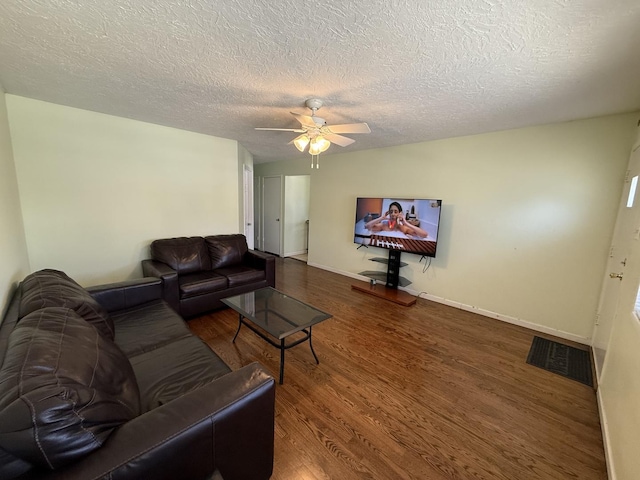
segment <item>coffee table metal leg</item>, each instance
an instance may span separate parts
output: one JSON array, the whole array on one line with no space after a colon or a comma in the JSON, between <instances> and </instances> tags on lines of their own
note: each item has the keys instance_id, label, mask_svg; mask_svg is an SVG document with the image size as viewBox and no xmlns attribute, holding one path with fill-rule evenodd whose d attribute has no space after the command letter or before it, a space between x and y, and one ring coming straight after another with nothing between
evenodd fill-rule
<instances>
[{"instance_id":1,"label":"coffee table metal leg","mask_svg":"<svg viewBox=\"0 0 640 480\"><path fill-rule=\"evenodd\" d=\"M239 332L242 325L242 321L243 317L242 314L239 314L239 322L237 330L233 338L232 343L235 343L236 338Z\"/></svg>"},{"instance_id":2,"label":"coffee table metal leg","mask_svg":"<svg viewBox=\"0 0 640 480\"><path fill-rule=\"evenodd\" d=\"M282 385L283 383L284 370L285 352L285 341L283 338L281 341L280 349L281 353L280 357L280 373L279 384Z\"/></svg>"},{"instance_id":3,"label":"coffee table metal leg","mask_svg":"<svg viewBox=\"0 0 640 480\"><path fill-rule=\"evenodd\" d=\"M319 364L319 360L313 348L312 343L312 327L309 327L309 343L311 351L314 357L317 364Z\"/></svg>"}]
</instances>

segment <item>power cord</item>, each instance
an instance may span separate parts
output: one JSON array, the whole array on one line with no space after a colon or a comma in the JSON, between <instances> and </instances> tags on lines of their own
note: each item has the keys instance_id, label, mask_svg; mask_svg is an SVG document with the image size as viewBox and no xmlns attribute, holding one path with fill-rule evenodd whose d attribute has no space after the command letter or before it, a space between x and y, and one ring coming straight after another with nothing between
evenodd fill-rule
<instances>
[{"instance_id":1,"label":"power cord","mask_svg":"<svg viewBox=\"0 0 640 480\"><path fill-rule=\"evenodd\" d=\"M423 259L425 259L425 264L423 268L422 273L424 273L428 270L431 265L431 262L432 258L424 255L420 258L419 263L422 262Z\"/></svg>"}]
</instances>

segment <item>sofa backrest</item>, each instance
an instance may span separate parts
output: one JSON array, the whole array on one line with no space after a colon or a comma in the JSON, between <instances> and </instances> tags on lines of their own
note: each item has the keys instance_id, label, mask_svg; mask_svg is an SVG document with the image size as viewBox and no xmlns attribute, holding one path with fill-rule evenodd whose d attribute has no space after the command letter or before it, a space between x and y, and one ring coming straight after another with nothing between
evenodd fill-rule
<instances>
[{"instance_id":1,"label":"sofa backrest","mask_svg":"<svg viewBox=\"0 0 640 480\"><path fill-rule=\"evenodd\" d=\"M29 314L19 321L10 336L9 347L0 375L0 447L15 456L46 469L56 469L78 459L101 446L115 428L140 414L139 391L131 364L114 343L107 339L71 309L60 307L46 307Z\"/></svg>"},{"instance_id":2,"label":"sofa backrest","mask_svg":"<svg viewBox=\"0 0 640 480\"><path fill-rule=\"evenodd\" d=\"M248 251L248 248L245 235L240 234L231 234L227 235L205 236L205 240L209 255L212 269L216 269L230 266L238 264L242 262L243 258Z\"/></svg>"},{"instance_id":3,"label":"sofa backrest","mask_svg":"<svg viewBox=\"0 0 640 480\"><path fill-rule=\"evenodd\" d=\"M0 324L0 355L4 358L0 367L0 478L13 478L37 466L44 469L57 469L75 461L101 446L117 427L140 414L140 394L133 369L128 359L112 340L111 320L87 292L63 272L52 270L42 270L29 275L19 286L7 311L8 321Z\"/></svg>"},{"instance_id":4,"label":"sofa backrest","mask_svg":"<svg viewBox=\"0 0 640 480\"><path fill-rule=\"evenodd\" d=\"M114 340L114 326L112 320L104 308L83 288L76 282L62 271L50 269L43 269L27 276L21 284L21 296L19 308L19 317L21 318L37 310L47 307L65 307L73 309L86 321L92 324L101 333L110 340Z\"/></svg>"},{"instance_id":5,"label":"sofa backrest","mask_svg":"<svg viewBox=\"0 0 640 480\"><path fill-rule=\"evenodd\" d=\"M151 243L151 254L153 259L165 263L180 274L192 273L211 269L211 264L205 241L203 237L179 237L173 238L156 240Z\"/></svg>"}]
</instances>

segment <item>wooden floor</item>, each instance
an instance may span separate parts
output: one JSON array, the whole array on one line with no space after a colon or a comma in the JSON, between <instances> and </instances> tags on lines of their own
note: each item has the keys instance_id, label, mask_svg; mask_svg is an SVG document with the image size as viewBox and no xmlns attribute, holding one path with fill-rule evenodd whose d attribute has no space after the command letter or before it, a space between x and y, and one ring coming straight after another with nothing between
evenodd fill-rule
<instances>
[{"instance_id":1,"label":"wooden floor","mask_svg":"<svg viewBox=\"0 0 640 480\"><path fill-rule=\"evenodd\" d=\"M607 479L595 392L592 388L527 364L526 357L536 332L419 298L412 307L404 307L350 289L352 279L306 265L293 259L277 259L277 289L333 314L332 318L313 328L313 346L321 362L317 366L306 343L287 351L284 385L277 385L274 480L429 479L496 479L513 480L536 479ZM249 330L242 329L235 344L230 343L237 326L237 314L228 308L190 321L189 325L234 369L258 360L277 378L280 353Z\"/></svg>"}]
</instances>

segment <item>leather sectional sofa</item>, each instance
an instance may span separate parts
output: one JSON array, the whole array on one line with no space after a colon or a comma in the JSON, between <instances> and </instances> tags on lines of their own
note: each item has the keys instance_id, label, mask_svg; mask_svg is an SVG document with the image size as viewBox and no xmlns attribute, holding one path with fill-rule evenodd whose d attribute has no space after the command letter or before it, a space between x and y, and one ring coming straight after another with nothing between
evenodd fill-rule
<instances>
[{"instance_id":1,"label":"leather sectional sofa","mask_svg":"<svg viewBox=\"0 0 640 480\"><path fill-rule=\"evenodd\" d=\"M172 308L186 318L224 307L222 299L268 286L275 287L275 256L248 249L245 236L240 234L199 237L181 237L155 240L150 244L151 259L142 261L143 274L147 277L157 277L163 280L163 297Z\"/></svg>"},{"instance_id":2,"label":"leather sectional sofa","mask_svg":"<svg viewBox=\"0 0 640 480\"><path fill-rule=\"evenodd\" d=\"M275 382L257 362L233 371L203 342L191 333L183 320L161 299L162 282L155 277L84 289L61 271L43 270L30 275L17 287L0 327L0 479L185 479L266 480L272 475L273 461Z\"/></svg>"}]
</instances>

